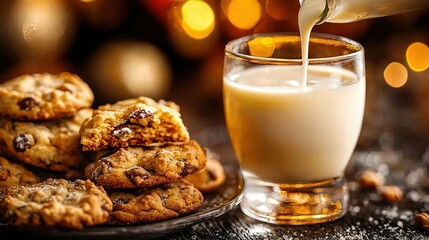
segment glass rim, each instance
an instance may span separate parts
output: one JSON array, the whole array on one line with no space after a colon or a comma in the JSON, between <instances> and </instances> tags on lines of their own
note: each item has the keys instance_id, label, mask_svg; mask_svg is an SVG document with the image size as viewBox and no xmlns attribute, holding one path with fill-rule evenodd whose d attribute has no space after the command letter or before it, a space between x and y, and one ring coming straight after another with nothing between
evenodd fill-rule
<instances>
[{"instance_id":1,"label":"glass rim","mask_svg":"<svg viewBox=\"0 0 429 240\"><path fill-rule=\"evenodd\" d=\"M281 37L283 36L300 37L299 32L279 32L275 33L261 33L249 35L244 36L233 40L227 43L225 47L225 53L241 59L251 61L279 63L283 63L287 62L292 63L302 63L302 58L274 58L268 57L252 56L248 54L241 53L234 51L234 47L241 43L250 41L250 40L262 37ZM363 56L364 52L364 47L358 42L342 36L315 32L311 32L310 40L315 38L340 41L348 45L356 47L358 49L356 51L349 53L335 56L312 58L308 59L309 64L314 64L328 62L338 62L353 59L359 56Z\"/></svg>"}]
</instances>

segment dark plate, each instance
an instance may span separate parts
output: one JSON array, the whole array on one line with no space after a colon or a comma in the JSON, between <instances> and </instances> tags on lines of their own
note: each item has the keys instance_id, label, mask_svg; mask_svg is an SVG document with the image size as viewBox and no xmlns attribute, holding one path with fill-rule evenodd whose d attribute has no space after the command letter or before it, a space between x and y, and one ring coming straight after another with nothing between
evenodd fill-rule
<instances>
[{"instance_id":1,"label":"dark plate","mask_svg":"<svg viewBox=\"0 0 429 240\"><path fill-rule=\"evenodd\" d=\"M219 190L214 193L204 195L203 206L189 214L183 216L168 220L151 223L137 225L123 226L104 226L91 227L80 230L43 229L33 228L20 228L8 226L0 224L0 236L20 237L23 236L34 238L53 239L124 239L124 237L156 238L161 237L182 229L193 226L209 219L217 217L227 212L239 204L241 200L244 184L243 177L236 161L229 161L227 162L222 162L227 178L224 184Z\"/></svg>"}]
</instances>

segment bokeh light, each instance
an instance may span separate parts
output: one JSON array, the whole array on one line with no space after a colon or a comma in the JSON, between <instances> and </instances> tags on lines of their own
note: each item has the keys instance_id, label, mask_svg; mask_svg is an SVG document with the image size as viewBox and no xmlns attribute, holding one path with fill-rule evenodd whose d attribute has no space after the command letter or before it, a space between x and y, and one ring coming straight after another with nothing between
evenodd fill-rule
<instances>
[{"instance_id":1,"label":"bokeh light","mask_svg":"<svg viewBox=\"0 0 429 240\"><path fill-rule=\"evenodd\" d=\"M405 66L400 63L396 62L392 62L385 68L384 73L384 78L385 80L388 85L395 88L399 88L403 86L407 82L408 76L408 72Z\"/></svg>"},{"instance_id":2,"label":"bokeh light","mask_svg":"<svg viewBox=\"0 0 429 240\"><path fill-rule=\"evenodd\" d=\"M265 57L271 57L275 49L275 42L273 38L271 37L265 37L263 38L257 38L249 42L249 48L252 56Z\"/></svg>"},{"instance_id":3,"label":"bokeh light","mask_svg":"<svg viewBox=\"0 0 429 240\"><path fill-rule=\"evenodd\" d=\"M205 2L201 0L189 0L181 7L183 21L182 22L182 26L186 33L193 38L197 39L201 39L206 37L213 31L215 24L215 18L214 13L210 5Z\"/></svg>"},{"instance_id":4,"label":"bokeh light","mask_svg":"<svg viewBox=\"0 0 429 240\"><path fill-rule=\"evenodd\" d=\"M217 30L215 27L215 17L213 9L207 2L200 0L187 0L189 1L176 2L170 7L167 14L169 39L172 46L176 53L188 59L199 59L207 56L207 55L219 40L219 35Z\"/></svg>"},{"instance_id":5,"label":"bokeh light","mask_svg":"<svg viewBox=\"0 0 429 240\"><path fill-rule=\"evenodd\" d=\"M415 42L408 46L407 50L406 51L406 58L408 65L413 71L420 72L426 70L429 66L429 47L423 43L421 42Z\"/></svg>"},{"instance_id":6,"label":"bokeh light","mask_svg":"<svg viewBox=\"0 0 429 240\"><path fill-rule=\"evenodd\" d=\"M260 21L262 14L261 12L262 8L260 4L257 0L226 0L223 6L227 6L225 14L226 14L230 22L236 27L242 29L250 29L254 27Z\"/></svg>"},{"instance_id":7,"label":"bokeh light","mask_svg":"<svg viewBox=\"0 0 429 240\"><path fill-rule=\"evenodd\" d=\"M15 2L10 13L8 29L8 35L13 46L22 59L29 59L27 58L50 60L59 58L67 48L74 31L74 21L72 14L63 1L59 0L40 0L36 1L28 0L21 0Z\"/></svg>"},{"instance_id":8,"label":"bokeh light","mask_svg":"<svg viewBox=\"0 0 429 240\"><path fill-rule=\"evenodd\" d=\"M146 96L158 99L163 97L168 93L172 76L170 63L164 54L161 49L150 43L141 41L140 42L123 40L110 42L100 47L94 54L88 66L90 75L93 80L92 87L98 94L102 101L112 101L141 96Z\"/></svg>"}]
</instances>

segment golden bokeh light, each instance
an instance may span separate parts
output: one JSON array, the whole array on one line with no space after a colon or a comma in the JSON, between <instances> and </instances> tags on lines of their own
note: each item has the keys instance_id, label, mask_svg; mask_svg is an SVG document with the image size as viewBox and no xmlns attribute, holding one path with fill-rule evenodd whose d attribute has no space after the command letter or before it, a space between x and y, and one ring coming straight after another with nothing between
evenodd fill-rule
<instances>
[{"instance_id":1,"label":"golden bokeh light","mask_svg":"<svg viewBox=\"0 0 429 240\"><path fill-rule=\"evenodd\" d=\"M92 82L93 89L101 99L113 101L140 96L146 96L157 99L164 97L169 92L172 75L170 63L163 51L156 46L148 42L125 40L119 41L109 42L101 46L95 52L90 60L88 67Z\"/></svg>"},{"instance_id":2,"label":"golden bokeh light","mask_svg":"<svg viewBox=\"0 0 429 240\"><path fill-rule=\"evenodd\" d=\"M404 86L407 81L408 77L408 72L405 66L400 63L396 62L392 62L385 68L384 73L384 78L387 84L392 87L397 88Z\"/></svg>"},{"instance_id":3,"label":"golden bokeh light","mask_svg":"<svg viewBox=\"0 0 429 240\"><path fill-rule=\"evenodd\" d=\"M420 72L426 70L429 66L429 47L423 43L419 42L415 42L408 46L407 50L406 51L406 58L408 65L413 71Z\"/></svg>"},{"instance_id":4,"label":"golden bokeh light","mask_svg":"<svg viewBox=\"0 0 429 240\"><path fill-rule=\"evenodd\" d=\"M72 14L64 1L60 0L20 0L15 1L9 15L9 23L6 28L8 36L14 48L23 59L35 58L40 59L50 60L59 58L66 50L74 32L74 20Z\"/></svg>"},{"instance_id":5,"label":"golden bokeh light","mask_svg":"<svg viewBox=\"0 0 429 240\"><path fill-rule=\"evenodd\" d=\"M262 38L258 38L254 39L249 42L249 48L252 56L265 57L271 57L275 49L275 42L273 38L271 37L264 37Z\"/></svg>"},{"instance_id":6,"label":"golden bokeh light","mask_svg":"<svg viewBox=\"0 0 429 240\"><path fill-rule=\"evenodd\" d=\"M190 0L183 4L181 9L182 15L182 27L187 34L191 37L195 39L202 39L206 37L211 33L212 33L215 25L215 16L213 11L210 5L205 2L201 0Z\"/></svg>"},{"instance_id":7,"label":"golden bokeh light","mask_svg":"<svg viewBox=\"0 0 429 240\"><path fill-rule=\"evenodd\" d=\"M236 27L242 29L251 29L260 21L261 17L261 10L262 8L260 4L257 0L230 0L227 5L227 9L226 14L230 22Z\"/></svg>"}]
</instances>

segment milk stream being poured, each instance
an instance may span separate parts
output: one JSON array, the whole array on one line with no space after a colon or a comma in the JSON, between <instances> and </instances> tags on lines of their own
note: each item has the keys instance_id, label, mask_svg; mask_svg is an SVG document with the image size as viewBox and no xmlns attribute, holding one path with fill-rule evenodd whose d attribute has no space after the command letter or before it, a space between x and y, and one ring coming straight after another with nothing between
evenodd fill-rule
<instances>
[{"instance_id":1,"label":"milk stream being poured","mask_svg":"<svg viewBox=\"0 0 429 240\"><path fill-rule=\"evenodd\" d=\"M324 1L314 0L306 0L302 5L299 12L298 19L299 29L301 40L302 66L303 64L302 70L301 87L306 89L307 83L308 67L309 59L308 61L309 49L309 41L312 28L318 23L319 19L325 8Z\"/></svg>"}]
</instances>

